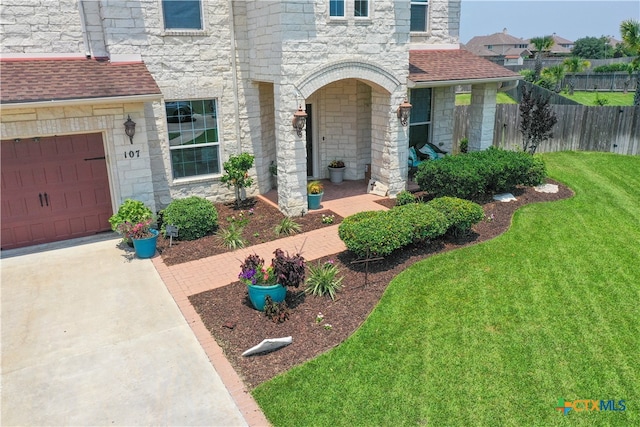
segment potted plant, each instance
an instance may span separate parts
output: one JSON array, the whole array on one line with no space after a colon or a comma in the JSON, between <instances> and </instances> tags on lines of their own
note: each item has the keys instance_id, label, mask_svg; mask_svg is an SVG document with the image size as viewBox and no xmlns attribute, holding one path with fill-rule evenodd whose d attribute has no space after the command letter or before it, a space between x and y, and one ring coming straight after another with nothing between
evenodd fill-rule
<instances>
[{"instance_id":1,"label":"potted plant","mask_svg":"<svg viewBox=\"0 0 640 427\"><path fill-rule=\"evenodd\" d=\"M342 182L344 178L345 164L342 160L334 160L329 163L328 167L330 175L330 182L338 184Z\"/></svg>"},{"instance_id":2,"label":"potted plant","mask_svg":"<svg viewBox=\"0 0 640 427\"><path fill-rule=\"evenodd\" d=\"M117 231L127 238L132 240L136 255L140 258L150 258L155 254L158 234L159 234L158 230L150 227L153 221L152 218L135 223L129 222L127 221L119 225Z\"/></svg>"},{"instance_id":3,"label":"potted plant","mask_svg":"<svg viewBox=\"0 0 640 427\"><path fill-rule=\"evenodd\" d=\"M310 181L307 185L308 209L320 209L320 206L323 194L323 184L319 181Z\"/></svg>"},{"instance_id":4,"label":"potted plant","mask_svg":"<svg viewBox=\"0 0 640 427\"><path fill-rule=\"evenodd\" d=\"M136 224L152 218L153 214L150 208L149 208L141 201L130 199L126 199L119 208L117 213L113 215L108 219L113 231L119 232L119 226L127 222L132 224ZM123 239L127 244L132 245L131 239L127 238L123 233L119 233L123 235Z\"/></svg>"},{"instance_id":5,"label":"potted plant","mask_svg":"<svg viewBox=\"0 0 640 427\"><path fill-rule=\"evenodd\" d=\"M249 255L241 265L241 270L239 276L240 281L247 286L249 298L255 309L264 311L265 300L268 295L274 303L283 302L286 296L287 287L298 287L305 281L305 259L299 254L293 255L285 254L281 249L277 249L273 252L275 256L272 260L271 265L266 266L264 260L255 254Z\"/></svg>"}]
</instances>

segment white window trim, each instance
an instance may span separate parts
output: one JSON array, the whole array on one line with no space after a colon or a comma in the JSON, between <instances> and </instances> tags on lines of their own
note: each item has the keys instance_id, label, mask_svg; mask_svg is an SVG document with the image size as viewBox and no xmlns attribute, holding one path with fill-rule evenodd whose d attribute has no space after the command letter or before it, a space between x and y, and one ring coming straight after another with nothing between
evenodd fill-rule
<instances>
[{"instance_id":1,"label":"white window trim","mask_svg":"<svg viewBox=\"0 0 640 427\"><path fill-rule=\"evenodd\" d=\"M189 36L198 35L208 35L207 24L205 13L204 4L206 0L199 0L200 8L201 26L203 27L200 29L193 29L187 28L183 29L177 28L171 28L167 29L165 26L163 4L163 0L158 0L159 8L159 18L161 25L162 29L161 34L163 36L176 36L185 35Z\"/></svg>"},{"instance_id":2,"label":"white window trim","mask_svg":"<svg viewBox=\"0 0 640 427\"><path fill-rule=\"evenodd\" d=\"M425 26L426 28L422 31L409 31L413 35L428 35L431 30L431 24L430 19L431 9L430 4L433 0L426 0L426 7ZM425 5L425 1L421 0L413 0L410 2L410 6L414 4L419 5Z\"/></svg>"}]
</instances>

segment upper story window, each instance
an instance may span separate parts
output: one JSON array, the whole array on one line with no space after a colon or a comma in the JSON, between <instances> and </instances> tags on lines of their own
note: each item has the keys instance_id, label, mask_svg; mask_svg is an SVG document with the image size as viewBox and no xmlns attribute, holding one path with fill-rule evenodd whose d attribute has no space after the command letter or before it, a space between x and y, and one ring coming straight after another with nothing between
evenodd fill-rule
<instances>
[{"instance_id":1,"label":"upper story window","mask_svg":"<svg viewBox=\"0 0 640 427\"><path fill-rule=\"evenodd\" d=\"M354 16L357 17L369 17L369 0L354 0Z\"/></svg>"},{"instance_id":2,"label":"upper story window","mask_svg":"<svg viewBox=\"0 0 640 427\"><path fill-rule=\"evenodd\" d=\"M203 30L201 0L162 0L164 24L165 29L170 30Z\"/></svg>"},{"instance_id":3,"label":"upper story window","mask_svg":"<svg viewBox=\"0 0 640 427\"><path fill-rule=\"evenodd\" d=\"M428 0L411 0L411 12L410 31L415 32L426 32L428 29Z\"/></svg>"},{"instance_id":4,"label":"upper story window","mask_svg":"<svg viewBox=\"0 0 640 427\"><path fill-rule=\"evenodd\" d=\"M203 175L221 174L220 159L219 132L218 132L216 99L207 100L173 101L165 103L169 144L172 168L172 174L174 179Z\"/></svg>"},{"instance_id":5,"label":"upper story window","mask_svg":"<svg viewBox=\"0 0 640 427\"><path fill-rule=\"evenodd\" d=\"M345 15L345 0L331 0L329 1L330 9L330 16L333 17L344 17Z\"/></svg>"}]
</instances>

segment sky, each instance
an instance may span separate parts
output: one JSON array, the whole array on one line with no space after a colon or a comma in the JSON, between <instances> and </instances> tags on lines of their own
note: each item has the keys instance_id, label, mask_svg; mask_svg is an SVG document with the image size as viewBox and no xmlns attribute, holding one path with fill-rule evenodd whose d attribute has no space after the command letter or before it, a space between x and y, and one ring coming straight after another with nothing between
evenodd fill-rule
<instances>
[{"instance_id":1,"label":"sky","mask_svg":"<svg viewBox=\"0 0 640 427\"><path fill-rule=\"evenodd\" d=\"M505 27L508 34L524 39L554 34L572 41L585 37L612 36L616 39L621 40L619 28L622 21L629 19L640 20L640 0L608 1L571 0L573 1L529 0L508 0L496 1L474 0L462 0L461 7L460 42L465 43L475 36L482 36L502 32Z\"/></svg>"}]
</instances>

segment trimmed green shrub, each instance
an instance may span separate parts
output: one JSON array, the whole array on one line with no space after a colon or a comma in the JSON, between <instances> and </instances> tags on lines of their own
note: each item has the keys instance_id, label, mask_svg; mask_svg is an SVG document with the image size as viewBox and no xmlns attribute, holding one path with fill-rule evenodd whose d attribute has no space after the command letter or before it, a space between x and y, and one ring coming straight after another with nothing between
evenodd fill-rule
<instances>
[{"instance_id":1,"label":"trimmed green shrub","mask_svg":"<svg viewBox=\"0 0 640 427\"><path fill-rule=\"evenodd\" d=\"M181 240L194 240L203 237L208 234L215 232L218 226L218 214L213 203L203 198L195 196L186 198L173 200L163 211L163 225L162 230L165 234L166 225L173 225L178 227L178 238Z\"/></svg>"},{"instance_id":2,"label":"trimmed green shrub","mask_svg":"<svg viewBox=\"0 0 640 427\"><path fill-rule=\"evenodd\" d=\"M436 197L450 196L466 199L474 199L484 195L508 191L519 185L537 185L543 182L546 177L546 169L542 160L524 152L509 151L491 147L487 150L460 155L448 156L435 162L424 162L419 166L416 175L416 180L422 190L428 192Z\"/></svg>"},{"instance_id":3,"label":"trimmed green shrub","mask_svg":"<svg viewBox=\"0 0 640 427\"><path fill-rule=\"evenodd\" d=\"M393 218L401 217L401 220L407 222L412 225L413 233L413 240L418 242L436 238L444 234L447 230L449 226L449 221L444 214L427 204L423 203L414 203L396 207L390 210Z\"/></svg>"},{"instance_id":4,"label":"trimmed green shrub","mask_svg":"<svg viewBox=\"0 0 640 427\"><path fill-rule=\"evenodd\" d=\"M396 199L395 205L397 206L401 206L409 204L416 203L416 197L410 192L406 190L403 190L397 194Z\"/></svg>"},{"instance_id":5,"label":"trimmed green shrub","mask_svg":"<svg viewBox=\"0 0 640 427\"><path fill-rule=\"evenodd\" d=\"M465 233L475 224L484 219L484 212L481 206L471 201L453 197L441 197L432 200L426 204L442 214L447 222L446 231L450 231L454 235Z\"/></svg>"},{"instance_id":6,"label":"trimmed green shrub","mask_svg":"<svg viewBox=\"0 0 640 427\"><path fill-rule=\"evenodd\" d=\"M398 249L411 243L413 236L413 226L401 218L393 217L391 211L368 211L345 218L338 228L339 236L346 246L350 250L360 257L373 256L386 256Z\"/></svg>"}]
</instances>

